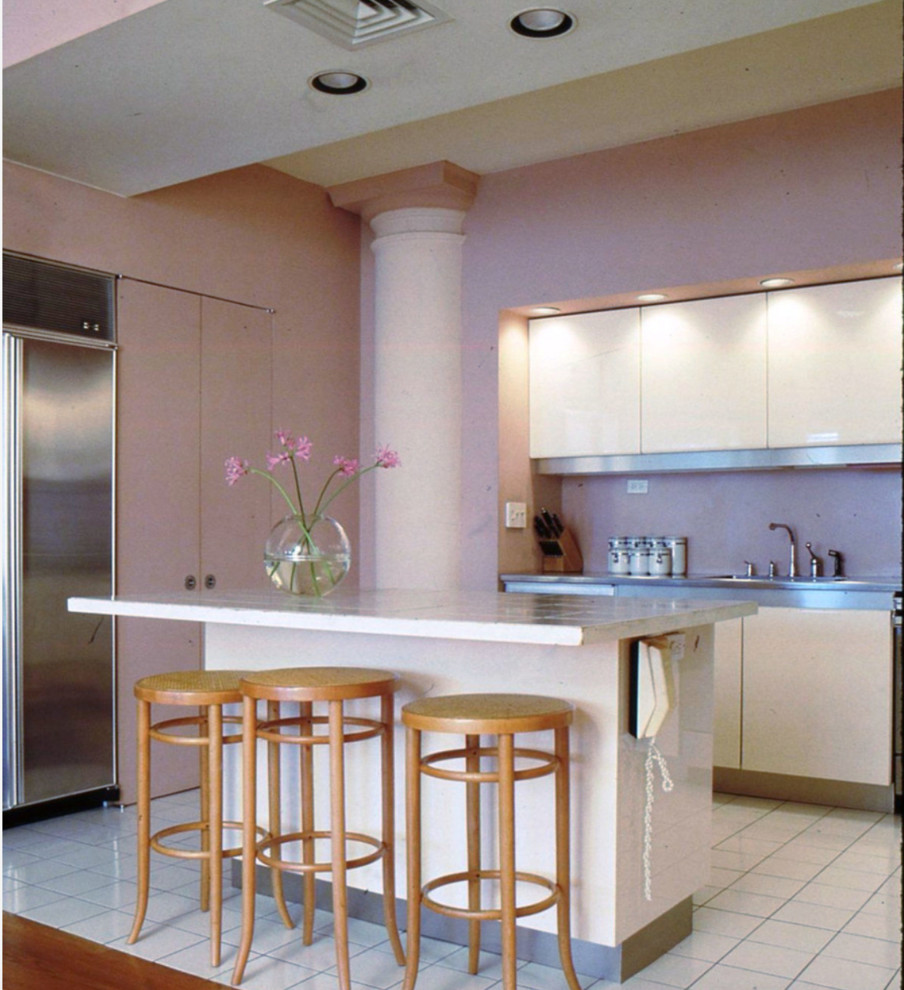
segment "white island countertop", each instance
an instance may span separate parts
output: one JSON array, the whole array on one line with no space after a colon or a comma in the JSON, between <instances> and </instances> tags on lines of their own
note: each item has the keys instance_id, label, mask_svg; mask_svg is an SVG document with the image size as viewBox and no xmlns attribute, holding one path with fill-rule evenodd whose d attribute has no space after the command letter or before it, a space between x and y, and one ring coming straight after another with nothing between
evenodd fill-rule
<instances>
[{"instance_id":1,"label":"white island countertop","mask_svg":"<svg viewBox=\"0 0 904 990\"><path fill-rule=\"evenodd\" d=\"M289 629L545 645L578 646L638 636L660 635L681 627L705 625L756 613L758 607L750 601L672 600L667 598L647 600L465 591L418 591L412 590L346 591L341 589L325 599L295 597L278 592L197 592L106 598L69 598L69 610L86 613Z\"/></svg>"}]
</instances>

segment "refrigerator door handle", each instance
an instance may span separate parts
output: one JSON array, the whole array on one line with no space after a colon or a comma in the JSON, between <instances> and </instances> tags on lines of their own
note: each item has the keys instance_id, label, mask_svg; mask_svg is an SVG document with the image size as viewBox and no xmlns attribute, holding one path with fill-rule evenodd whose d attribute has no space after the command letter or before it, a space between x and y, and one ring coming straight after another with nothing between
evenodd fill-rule
<instances>
[{"instance_id":1,"label":"refrigerator door handle","mask_svg":"<svg viewBox=\"0 0 904 990\"><path fill-rule=\"evenodd\" d=\"M4 619L2 646L3 689L2 710L3 754L3 809L7 810L22 801L22 756L17 742L22 735L21 702L21 600L22 596L21 547L21 446L15 431L20 420L19 409L21 398L22 364L22 341L4 333L3 338L2 367L3 394L1 434L3 447L2 510L6 523L3 528L2 599Z\"/></svg>"}]
</instances>

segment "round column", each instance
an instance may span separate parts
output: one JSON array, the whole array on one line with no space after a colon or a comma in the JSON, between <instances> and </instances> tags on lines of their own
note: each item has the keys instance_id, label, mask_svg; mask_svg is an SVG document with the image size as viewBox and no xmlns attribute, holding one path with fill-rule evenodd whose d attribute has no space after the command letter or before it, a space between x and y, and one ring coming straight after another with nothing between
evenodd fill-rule
<instances>
[{"instance_id":1,"label":"round column","mask_svg":"<svg viewBox=\"0 0 904 990\"><path fill-rule=\"evenodd\" d=\"M376 237L372 246L375 256L374 435L379 443L387 443L400 453L402 467L379 478L375 499L375 579L377 588L453 589L460 586L461 498L461 277L464 210L439 207L407 207L382 211L369 220Z\"/></svg>"}]
</instances>

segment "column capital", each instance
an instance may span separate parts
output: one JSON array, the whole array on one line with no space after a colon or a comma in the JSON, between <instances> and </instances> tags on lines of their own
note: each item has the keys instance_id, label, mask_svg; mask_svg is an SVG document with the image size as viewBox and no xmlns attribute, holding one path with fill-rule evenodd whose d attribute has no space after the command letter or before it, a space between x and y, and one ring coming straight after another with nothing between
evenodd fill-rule
<instances>
[{"instance_id":1,"label":"column capital","mask_svg":"<svg viewBox=\"0 0 904 990\"><path fill-rule=\"evenodd\" d=\"M430 164L336 185L327 189L333 205L360 215L368 224L377 215L388 211L414 207L435 207L465 211L472 205L477 191L478 175L447 161L438 161Z\"/></svg>"}]
</instances>

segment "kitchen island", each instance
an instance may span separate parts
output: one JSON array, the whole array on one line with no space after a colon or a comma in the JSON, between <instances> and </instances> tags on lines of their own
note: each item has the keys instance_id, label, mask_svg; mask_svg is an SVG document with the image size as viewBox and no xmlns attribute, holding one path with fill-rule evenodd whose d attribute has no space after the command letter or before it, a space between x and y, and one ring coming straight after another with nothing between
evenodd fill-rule
<instances>
[{"instance_id":1,"label":"kitchen island","mask_svg":"<svg viewBox=\"0 0 904 990\"><path fill-rule=\"evenodd\" d=\"M572 847L574 959L579 972L615 980L626 979L691 932L691 895L709 880L713 696L713 623L755 613L756 605L743 601L651 600L473 592L339 591L325 600L298 599L274 592L218 594L205 591L164 596L70 599L71 611L204 623L204 665L210 668L255 669L316 664L382 667L398 671L402 677L397 706L428 694L513 691L559 696L577 707L572 736ZM655 739L674 787L669 793L660 788L657 776L650 831L645 842L644 819L649 741L629 734L631 644L642 638L666 636L674 674L676 703ZM431 874L459 869L464 861L464 788L445 788L437 802L425 797L425 834L435 838L425 850L425 868ZM518 860L524 869L551 870L552 780L548 777L518 785ZM367 771L376 754L359 745L349 750L349 780L357 783L348 805L362 831L375 827L367 812L379 807L378 775ZM521 918L518 955L556 965L553 913ZM360 909L365 915L381 886L379 865L352 871L348 881L361 891ZM404 799L400 785L396 794L397 890L404 890ZM427 913L424 934L459 941L454 921ZM403 745L396 744L397 782L403 779ZM486 835L485 847L493 848L493 834ZM538 748L550 742L540 734Z\"/></svg>"}]
</instances>

